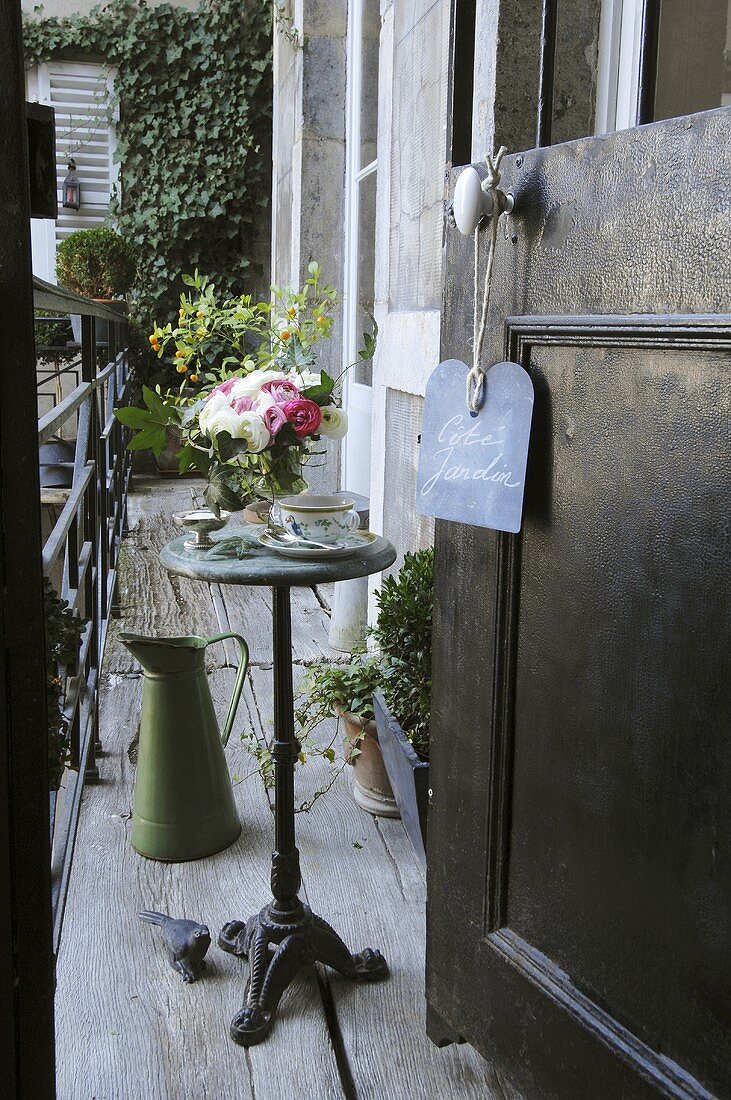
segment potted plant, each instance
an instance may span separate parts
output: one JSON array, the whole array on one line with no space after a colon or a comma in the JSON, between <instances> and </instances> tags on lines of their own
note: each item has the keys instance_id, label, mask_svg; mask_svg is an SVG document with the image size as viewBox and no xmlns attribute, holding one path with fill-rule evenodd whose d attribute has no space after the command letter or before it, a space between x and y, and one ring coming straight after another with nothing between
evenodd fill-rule
<instances>
[{"instance_id":1,"label":"potted plant","mask_svg":"<svg viewBox=\"0 0 731 1100\"><path fill-rule=\"evenodd\" d=\"M136 259L133 247L127 240L110 228L102 227L76 231L59 243L56 256L56 271L59 284L79 294L102 301L112 301L120 298L129 290L135 275Z\"/></svg>"},{"instance_id":2,"label":"potted plant","mask_svg":"<svg viewBox=\"0 0 731 1100\"><path fill-rule=\"evenodd\" d=\"M136 259L133 247L127 240L110 228L100 227L92 229L76 231L59 243L56 255L56 273L59 284L77 293L105 303L114 308L125 308L121 300L132 284L136 268ZM76 343L81 341L80 316L70 315ZM108 339L108 324L104 321L98 321L97 337L103 341Z\"/></svg>"},{"instance_id":3,"label":"potted plant","mask_svg":"<svg viewBox=\"0 0 731 1100\"><path fill-rule=\"evenodd\" d=\"M376 623L371 633L380 651L381 667L381 687L374 694L373 706L379 742L390 781L405 827L420 861L425 865L429 779L429 726L431 687L431 651L433 604L433 550L430 548L406 555L398 576L386 577L376 598L378 607Z\"/></svg>"},{"instance_id":4,"label":"potted plant","mask_svg":"<svg viewBox=\"0 0 731 1100\"><path fill-rule=\"evenodd\" d=\"M381 665L377 658L355 653L348 664L334 664L323 661L311 666L299 686L299 699L295 715L299 730L298 735L306 753L314 729L335 712L343 721L345 729L345 761L354 767L353 793L356 803L370 813L378 816L399 817L399 812L382 758L374 717L372 698L381 681Z\"/></svg>"},{"instance_id":5,"label":"potted plant","mask_svg":"<svg viewBox=\"0 0 731 1100\"><path fill-rule=\"evenodd\" d=\"M179 472L195 468L207 478L206 503L214 512L239 510L254 500L300 491L308 487L302 471L322 436L340 440L347 430L347 418L334 396L335 379L316 368L315 344L330 335L336 291L321 283L319 265L313 261L302 291L275 290L273 300L255 303L247 294L220 303L208 278L199 275L182 277L192 293L183 293L177 322L155 327L148 340L158 357L171 354L182 383L177 391L143 386L144 408L130 407L114 411L117 418L137 432L129 445L133 449L151 448L156 457L166 448L169 427L179 430L183 443L179 456ZM207 349L211 343L226 346L227 354L210 369Z\"/></svg>"}]
</instances>

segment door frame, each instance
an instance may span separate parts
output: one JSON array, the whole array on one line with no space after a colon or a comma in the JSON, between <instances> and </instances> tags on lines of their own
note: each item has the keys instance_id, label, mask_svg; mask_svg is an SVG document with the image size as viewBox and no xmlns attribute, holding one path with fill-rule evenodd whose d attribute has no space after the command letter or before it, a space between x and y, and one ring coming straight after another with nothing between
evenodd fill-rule
<instances>
[{"instance_id":1,"label":"door frame","mask_svg":"<svg viewBox=\"0 0 731 1100\"><path fill-rule=\"evenodd\" d=\"M6 308L13 321L4 335L4 368L0 373L0 572L5 579L0 591L0 687L4 704L0 709L0 865L3 887L0 891L0 1001L2 1008L6 1095L44 1099L55 1097L53 996L54 968L52 945L49 806L44 624L41 551L38 456L25 93L20 0L0 6L0 142L0 265Z\"/></svg>"}]
</instances>

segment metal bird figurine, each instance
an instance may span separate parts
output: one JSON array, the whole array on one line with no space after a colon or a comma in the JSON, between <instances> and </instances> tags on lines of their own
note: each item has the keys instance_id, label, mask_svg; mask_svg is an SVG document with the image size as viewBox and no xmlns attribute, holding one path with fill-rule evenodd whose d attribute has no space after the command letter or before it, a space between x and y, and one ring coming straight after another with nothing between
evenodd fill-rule
<instances>
[{"instance_id":1,"label":"metal bird figurine","mask_svg":"<svg viewBox=\"0 0 731 1100\"><path fill-rule=\"evenodd\" d=\"M141 911L138 916L145 922L159 926L162 930L168 950L169 964L181 974L184 982L192 982L198 979L205 965L204 957L210 945L211 939L208 927L190 920L173 918L160 912L150 911Z\"/></svg>"}]
</instances>

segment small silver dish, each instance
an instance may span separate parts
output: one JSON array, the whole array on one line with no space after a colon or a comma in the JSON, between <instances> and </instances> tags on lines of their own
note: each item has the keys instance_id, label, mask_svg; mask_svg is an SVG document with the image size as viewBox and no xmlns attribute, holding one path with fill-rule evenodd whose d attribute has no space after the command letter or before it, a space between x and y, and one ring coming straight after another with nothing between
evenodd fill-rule
<instances>
[{"instance_id":1,"label":"small silver dish","mask_svg":"<svg viewBox=\"0 0 731 1100\"><path fill-rule=\"evenodd\" d=\"M208 549L216 544L211 537L211 533L222 529L229 520L231 513L222 510L218 518L210 509L198 508L187 512L173 513L173 519L177 526L184 528L193 532L193 537L185 540L184 545L185 550L201 550Z\"/></svg>"}]
</instances>

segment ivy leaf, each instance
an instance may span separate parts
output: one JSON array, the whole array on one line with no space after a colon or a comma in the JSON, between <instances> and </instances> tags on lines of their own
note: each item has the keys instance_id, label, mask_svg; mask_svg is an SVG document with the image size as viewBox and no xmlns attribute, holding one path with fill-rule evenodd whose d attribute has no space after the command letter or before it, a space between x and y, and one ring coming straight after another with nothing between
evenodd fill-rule
<instances>
[{"instance_id":1,"label":"ivy leaf","mask_svg":"<svg viewBox=\"0 0 731 1100\"><path fill-rule=\"evenodd\" d=\"M247 501L243 499L242 488L233 481L230 474L223 465L212 466L209 475L209 482L204 494L206 502L215 514L219 515L222 508L229 511L236 511L242 508ZM250 493L249 500L254 494Z\"/></svg>"},{"instance_id":2,"label":"ivy leaf","mask_svg":"<svg viewBox=\"0 0 731 1100\"><path fill-rule=\"evenodd\" d=\"M303 395L310 399L319 403L324 402L329 398L333 391L335 384L335 379L329 375L323 370L320 375L320 380L319 384L307 388L303 390Z\"/></svg>"}]
</instances>

